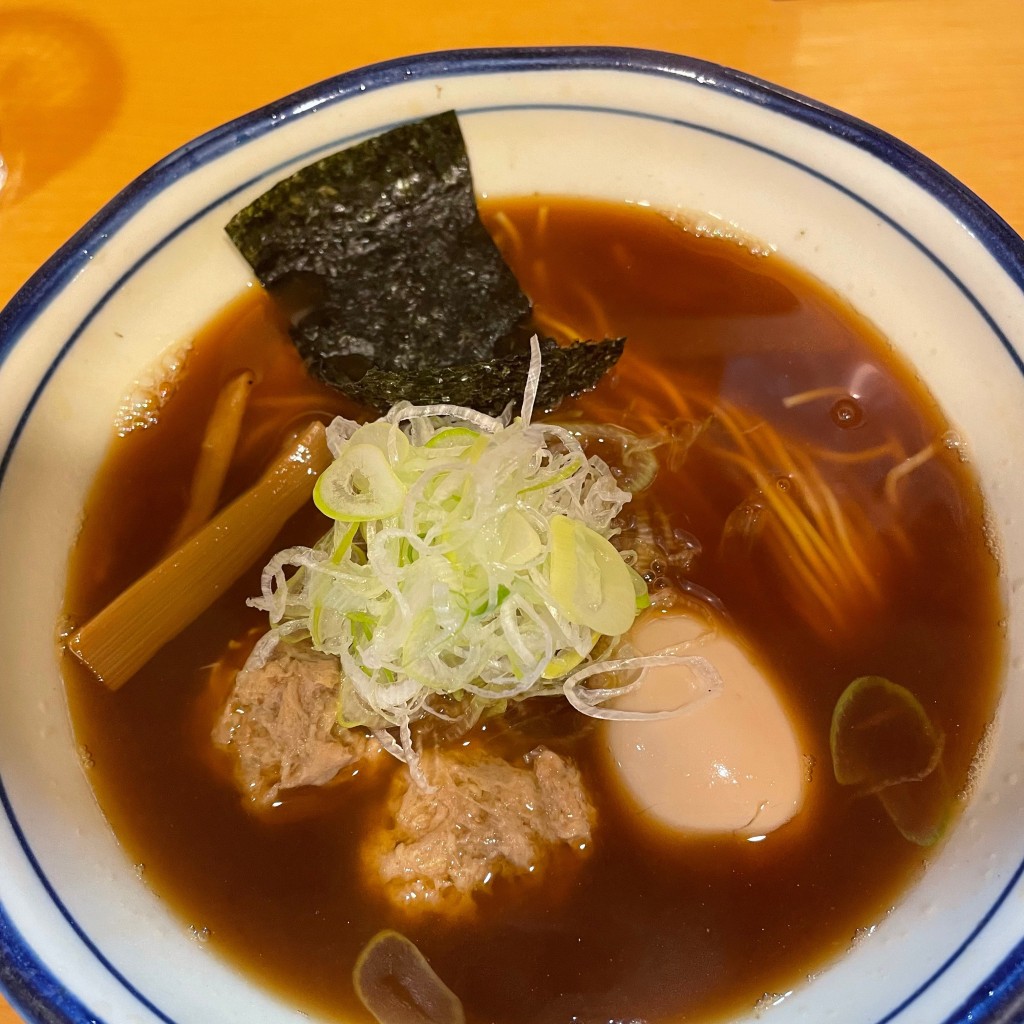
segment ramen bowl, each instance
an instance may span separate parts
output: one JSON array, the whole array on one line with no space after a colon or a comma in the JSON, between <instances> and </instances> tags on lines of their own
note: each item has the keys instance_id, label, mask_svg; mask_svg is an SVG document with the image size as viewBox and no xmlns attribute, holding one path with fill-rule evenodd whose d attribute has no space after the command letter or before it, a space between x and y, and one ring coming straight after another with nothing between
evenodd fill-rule
<instances>
[{"instance_id":1,"label":"ramen bowl","mask_svg":"<svg viewBox=\"0 0 1024 1024\"><path fill-rule=\"evenodd\" d=\"M1024 622L1019 598L1024 576L1023 485L1018 469L1024 458L1024 242L973 194L925 158L867 124L745 75L684 57L616 48L450 52L413 57L342 74L216 129L167 157L118 196L42 267L0 316L0 557L8 581L0 594L0 643L5 665L0 733L0 983L9 1000L31 1021L287 1022L309 1018L219 957L151 891L119 846L97 805L72 731L58 666L57 639L68 557L85 499L125 395L252 282L222 230L233 213L281 177L318 157L401 123L449 108L459 111L479 191L488 194L564 194L638 203L689 216L706 232L754 240L810 273L877 326L930 389L957 430L984 490L991 543L999 550L1008 654L1000 700L960 822L903 898L845 953L789 990L771 994L741 1019L846 1024L1011 1021L1024 1005L1024 784Z\"/></svg>"}]
</instances>

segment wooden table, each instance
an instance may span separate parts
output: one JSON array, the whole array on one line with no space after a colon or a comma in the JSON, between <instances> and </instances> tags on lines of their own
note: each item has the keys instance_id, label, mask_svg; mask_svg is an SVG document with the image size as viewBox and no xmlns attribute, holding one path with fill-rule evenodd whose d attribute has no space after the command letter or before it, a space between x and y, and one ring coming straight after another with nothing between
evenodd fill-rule
<instances>
[{"instance_id":1,"label":"wooden table","mask_svg":"<svg viewBox=\"0 0 1024 1024\"><path fill-rule=\"evenodd\" d=\"M299 87L366 63L407 53L466 46L569 44L618 44L676 51L736 67L819 99L876 124L916 147L965 182L1021 233L1024 225L1024 0L646 0L492 0L471 6L467 0L391 0L387 3L237 0L10 0L0 3L0 151L8 165L8 182L0 192L0 304L6 302L46 257L131 179L169 151L205 130ZM14 1024L19 1018L0 998L0 1024Z\"/></svg>"}]
</instances>

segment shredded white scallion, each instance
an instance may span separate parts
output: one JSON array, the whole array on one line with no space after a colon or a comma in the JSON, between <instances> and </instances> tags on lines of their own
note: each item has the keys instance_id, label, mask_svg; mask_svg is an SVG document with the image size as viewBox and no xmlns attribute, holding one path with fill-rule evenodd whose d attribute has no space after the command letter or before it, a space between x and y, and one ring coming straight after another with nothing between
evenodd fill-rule
<instances>
[{"instance_id":1,"label":"shredded white scallion","mask_svg":"<svg viewBox=\"0 0 1024 1024\"><path fill-rule=\"evenodd\" d=\"M617 534L616 519L630 497L601 458L587 455L573 431L552 423L531 423L541 372L540 346L534 337L520 417L491 417L461 406L397 404L383 418L363 425L338 417L326 430L334 461L317 481L313 500L334 525L313 548L292 547L273 557L263 572L260 595L248 603L268 613L272 626L252 654L264 663L277 640L308 637L314 649L338 658L341 678L338 722L372 729L386 749L420 774L411 724L426 715L472 721L510 701L561 693L583 713L600 718L633 717L602 705L627 689L592 690L584 681L597 674L664 664L686 664L710 691L715 684L702 657L672 655L609 660L613 639L629 629L646 593L644 584L609 542Z\"/></svg>"},{"instance_id":2,"label":"shredded white scallion","mask_svg":"<svg viewBox=\"0 0 1024 1024\"><path fill-rule=\"evenodd\" d=\"M524 393L520 417L523 423L527 425L531 424L536 397L538 392L541 374L542 362L538 336L533 335L530 342L531 346L531 356Z\"/></svg>"},{"instance_id":3,"label":"shredded white scallion","mask_svg":"<svg viewBox=\"0 0 1024 1024\"><path fill-rule=\"evenodd\" d=\"M675 717L687 710L692 710L720 692L723 684L721 676L709 660L703 656L660 653L591 663L570 675L563 684L563 691L566 698L575 709L594 718L617 721L640 720L659 720ZM609 701L626 696L642 686L647 670L667 666L685 667L694 677L694 685L690 692L685 694L676 706L658 711L638 711L601 706ZM595 675L637 671L639 675L633 681L621 686L602 688L584 687L585 680Z\"/></svg>"}]
</instances>

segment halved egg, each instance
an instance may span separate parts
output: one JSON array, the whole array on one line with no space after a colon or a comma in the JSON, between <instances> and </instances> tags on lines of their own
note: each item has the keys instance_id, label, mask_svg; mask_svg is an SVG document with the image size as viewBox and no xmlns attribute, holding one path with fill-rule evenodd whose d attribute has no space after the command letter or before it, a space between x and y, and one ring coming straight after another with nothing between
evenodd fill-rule
<instances>
[{"instance_id":1,"label":"halved egg","mask_svg":"<svg viewBox=\"0 0 1024 1024\"><path fill-rule=\"evenodd\" d=\"M807 761L792 714L784 707L768 671L739 639L721 624L697 644L693 644L709 627L699 617L675 610L647 613L632 629L630 639L639 654L676 653L700 655L710 661L721 677L722 689L671 718L606 722L604 735L607 749L636 812L677 830L701 833L735 834L750 839L766 835L792 819L803 806L807 784ZM619 709L652 712L680 706L694 686L693 672L683 664L650 668L641 687L612 704Z\"/></svg>"}]
</instances>

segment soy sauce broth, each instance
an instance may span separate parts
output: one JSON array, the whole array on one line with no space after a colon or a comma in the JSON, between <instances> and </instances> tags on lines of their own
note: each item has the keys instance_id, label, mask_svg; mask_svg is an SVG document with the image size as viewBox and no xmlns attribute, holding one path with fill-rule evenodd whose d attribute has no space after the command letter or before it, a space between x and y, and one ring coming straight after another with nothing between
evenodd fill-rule
<instances>
[{"instance_id":1,"label":"soy sauce broth","mask_svg":"<svg viewBox=\"0 0 1024 1024\"><path fill-rule=\"evenodd\" d=\"M357 845L398 765L290 796L263 818L247 813L208 734L224 693L212 693L208 670L233 640L236 663L264 624L243 602L258 591L261 562L124 688L112 695L67 659L64 668L74 724L101 807L144 879L210 946L306 1012L365 1021L351 988L350 971L358 951L380 927L394 927L411 937L464 1004L470 1022L561 1024L621 1020L707 1021L749 1011L765 994L785 992L847 948L858 931L876 923L921 869L924 852L901 837L876 801L841 789L832 778L827 744L830 713L841 690L860 674L883 674L912 690L946 734L944 764L954 789L961 790L994 704L1001 653L997 567L985 544L978 484L952 451L940 445L936 456L899 486L902 528L914 541L900 572L886 576L883 604L846 637L810 629L756 549L744 566L720 542L725 521L745 494L696 446L679 469L660 472L652 496L700 551L680 582L720 602L743 635L784 681L814 763L808 802L798 819L761 842L679 838L639 822L609 776L596 729L553 705L546 743L578 761L599 815L590 851L558 851L540 877L495 881L471 921L403 917L361 880ZM775 256L759 256L732 240L700 237L646 209L537 197L483 203L484 218L534 303L539 321L566 323L585 336L624 334L629 339L621 367L591 395L562 405L558 418L617 403L659 402L638 392L636 379L665 379L778 421L792 438L835 451L856 451L898 436L908 453L918 451L950 431L940 412L873 330L833 296ZM242 436L254 437L231 470L225 501L251 483L291 429L312 415L352 414L345 400L306 378L279 314L260 293L238 301L201 334L155 426L116 438L88 499L83 529L70 561L66 613L80 624L158 558L183 508L203 426L220 384L245 365L258 374ZM838 501L867 500L865 512L883 533L892 519L880 465L852 463L856 487L836 484ZM822 387L857 394L855 430L829 400L786 408L782 400ZM324 525L305 512L290 523L274 547L311 542ZM483 733L471 742L499 747L509 739Z\"/></svg>"}]
</instances>

